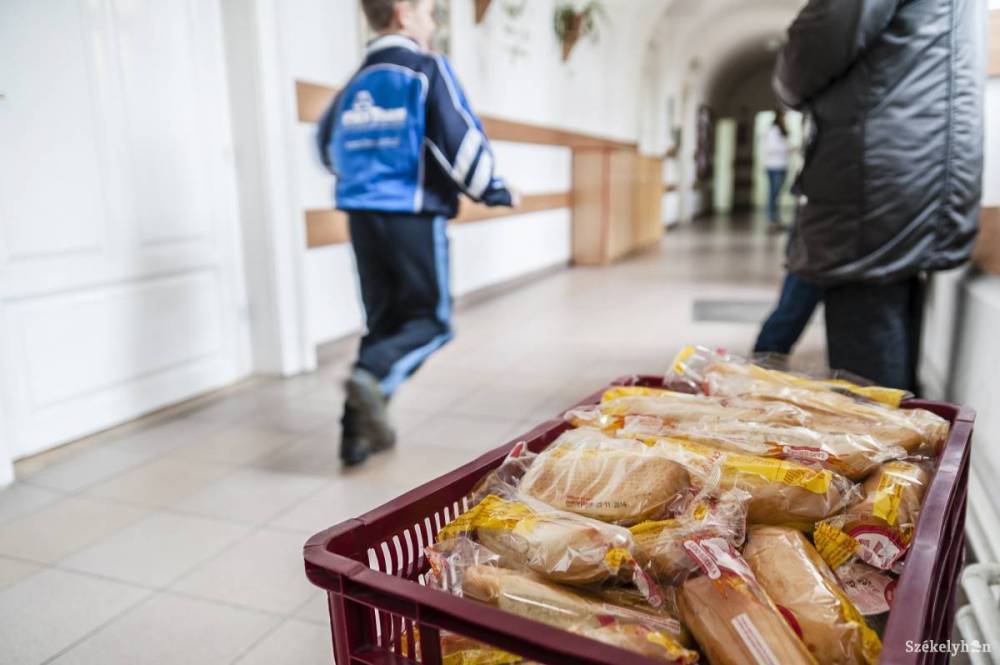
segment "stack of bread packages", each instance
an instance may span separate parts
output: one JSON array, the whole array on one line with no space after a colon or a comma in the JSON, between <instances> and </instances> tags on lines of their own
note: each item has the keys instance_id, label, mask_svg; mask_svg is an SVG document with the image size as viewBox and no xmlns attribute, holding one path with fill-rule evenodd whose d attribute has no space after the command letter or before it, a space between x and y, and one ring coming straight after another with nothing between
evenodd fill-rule
<instances>
[{"instance_id":1,"label":"stack of bread packages","mask_svg":"<svg viewBox=\"0 0 1000 665\"><path fill-rule=\"evenodd\" d=\"M677 356L661 387L625 386L608 389L599 404L575 408L564 415L571 427L538 453L518 444L504 463L481 481L470 498L468 510L443 527L427 551L430 586L666 663L874 665L881 651L880 633L919 515L923 496L948 431L948 422L928 411L899 407L906 393L837 379L817 379L771 369L725 353L690 346ZM442 652L447 665L497 665L526 662L519 657L461 636L442 635Z\"/></svg>"}]
</instances>

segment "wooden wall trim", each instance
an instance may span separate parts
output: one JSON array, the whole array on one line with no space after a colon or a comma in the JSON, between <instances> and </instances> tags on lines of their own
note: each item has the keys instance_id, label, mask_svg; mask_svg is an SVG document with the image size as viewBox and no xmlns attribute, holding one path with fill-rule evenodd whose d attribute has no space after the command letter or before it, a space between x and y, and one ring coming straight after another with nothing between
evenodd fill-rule
<instances>
[{"instance_id":1,"label":"wooden wall trim","mask_svg":"<svg viewBox=\"0 0 1000 665\"><path fill-rule=\"evenodd\" d=\"M988 75L992 77L1000 77L1000 9L995 9L990 11L988 32L988 50L989 54L988 65Z\"/></svg>"},{"instance_id":2,"label":"wooden wall trim","mask_svg":"<svg viewBox=\"0 0 1000 665\"><path fill-rule=\"evenodd\" d=\"M497 118L489 116L481 116L486 135L493 140L563 146L575 148L605 148L636 149L636 144L593 135ZM317 123L335 95L337 89L331 86L296 80L295 85L298 121L308 123Z\"/></svg>"},{"instance_id":3,"label":"wooden wall trim","mask_svg":"<svg viewBox=\"0 0 1000 665\"><path fill-rule=\"evenodd\" d=\"M318 122L336 94L336 89L325 85L296 80L295 85L298 121L306 123L314 123Z\"/></svg>"},{"instance_id":4,"label":"wooden wall trim","mask_svg":"<svg viewBox=\"0 0 1000 665\"><path fill-rule=\"evenodd\" d=\"M498 207L489 207L464 198L461 199L459 215L453 222L458 223L467 223L483 221L510 216L571 207L571 196L570 192L550 193L524 195L521 202L516 208Z\"/></svg>"},{"instance_id":5,"label":"wooden wall trim","mask_svg":"<svg viewBox=\"0 0 1000 665\"><path fill-rule=\"evenodd\" d=\"M981 215L980 233L977 238L971 259L973 264L988 273L1000 275L1000 205L990 207L983 207Z\"/></svg>"},{"instance_id":6,"label":"wooden wall trim","mask_svg":"<svg viewBox=\"0 0 1000 665\"><path fill-rule=\"evenodd\" d=\"M307 247L312 248L345 243L349 241L348 221L346 213L332 209L314 209L305 211L307 242Z\"/></svg>"},{"instance_id":7,"label":"wooden wall trim","mask_svg":"<svg viewBox=\"0 0 1000 665\"><path fill-rule=\"evenodd\" d=\"M571 204L571 194L566 192L525 195L517 208L500 207L490 207L463 199L461 203L459 215L450 222L459 224L472 223L549 210L568 208ZM307 247L312 248L345 243L349 241L347 213L332 209L312 209L305 212L307 235Z\"/></svg>"}]
</instances>

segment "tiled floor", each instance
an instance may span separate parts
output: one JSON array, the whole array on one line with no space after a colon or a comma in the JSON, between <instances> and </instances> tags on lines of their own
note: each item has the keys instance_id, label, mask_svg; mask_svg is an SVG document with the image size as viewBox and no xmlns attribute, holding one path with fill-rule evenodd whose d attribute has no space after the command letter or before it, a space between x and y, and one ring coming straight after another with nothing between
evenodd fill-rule
<instances>
[{"instance_id":1,"label":"tiled floor","mask_svg":"<svg viewBox=\"0 0 1000 665\"><path fill-rule=\"evenodd\" d=\"M330 663L330 650L323 598L302 575L301 545L310 534L371 508L511 438L622 373L663 371L680 345L692 342L747 351L758 329L755 324L694 321L694 300L751 301L776 298L784 239L723 219L669 233L659 249L608 268L564 270L481 304L458 309L455 341L431 360L398 395L392 406L402 439L396 449L349 473L341 470L336 455L342 380L356 342L337 343L324 350L319 372L288 380L256 380L18 464L19 483L0 493L0 664L240 664ZM805 339L798 357L811 362L822 358L822 332L815 324Z\"/></svg>"}]
</instances>

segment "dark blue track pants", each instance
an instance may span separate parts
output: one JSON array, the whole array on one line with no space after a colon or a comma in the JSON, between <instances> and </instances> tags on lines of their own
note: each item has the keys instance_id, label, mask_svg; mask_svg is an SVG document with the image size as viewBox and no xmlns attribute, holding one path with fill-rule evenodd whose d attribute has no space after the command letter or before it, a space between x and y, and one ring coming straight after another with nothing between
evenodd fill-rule
<instances>
[{"instance_id":1,"label":"dark blue track pants","mask_svg":"<svg viewBox=\"0 0 1000 665\"><path fill-rule=\"evenodd\" d=\"M351 242L359 276L367 330L362 340L356 365L374 374L379 380L383 393L388 396L432 354L452 338L449 284L449 250L445 217L364 211L349 213Z\"/></svg>"}]
</instances>

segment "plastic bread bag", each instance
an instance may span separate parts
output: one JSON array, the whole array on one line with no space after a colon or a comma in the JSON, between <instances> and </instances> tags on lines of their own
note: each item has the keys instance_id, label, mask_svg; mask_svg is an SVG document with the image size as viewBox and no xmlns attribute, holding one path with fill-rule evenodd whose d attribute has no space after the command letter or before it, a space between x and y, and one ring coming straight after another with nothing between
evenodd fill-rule
<instances>
[{"instance_id":1,"label":"plastic bread bag","mask_svg":"<svg viewBox=\"0 0 1000 665\"><path fill-rule=\"evenodd\" d=\"M865 618L867 624L880 635L884 634L898 581L896 577L889 572L874 568L854 559L833 571L851 602Z\"/></svg>"},{"instance_id":2,"label":"plastic bread bag","mask_svg":"<svg viewBox=\"0 0 1000 665\"><path fill-rule=\"evenodd\" d=\"M853 418L866 422L874 435L893 441L910 452L917 452L922 446L934 451L940 450L947 437L949 426L944 419L924 409L900 409L898 404L910 394L902 391L874 386L862 386L839 379L819 380L761 367L737 356L698 347L686 347L678 355L666 377L671 381L681 381L704 394L734 397L742 396L787 402L818 413L845 418Z\"/></svg>"},{"instance_id":3,"label":"plastic bread bag","mask_svg":"<svg viewBox=\"0 0 1000 665\"><path fill-rule=\"evenodd\" d=\"M933 413L916 410L881 410L865 415L817 410L766 396L744 395L692 395L654 388L620 387L612 390L619 398L601 404L599 408L606 428L610 429L616 421L609 416L616 413L620 415L644 413L670 422L682 422L716 417L763 423L780 424L805 427L824 433L837 433L866 438L886 451L902 449L908 453L927 447L919 430L907 421L900 424L896 420L922 414L937 419ZM629 394L630 391L642 391L642 394ZM579 419L580 413L574 410L573 415Z\"/></svg>"},{"instance_id":4,"label":"plastic bread bag","mask_svg":"<svg viewBox=\"0 0 1000 665\"><path fill-rule=\"evenodd\" d=\"M647 445L653 455L661 455L683 466L699 488L717 487L721 491L740 489L749 493L748 522L753 523L788 525L810 532L815 523L833 515L845 507L856 495L856 485L843 476L827 469L817 469L793 461L768 458L723 451L688 440L658 437L640 436L636 439L610 437L598 430L579 428L565 433L550 446L547 454L557 447L606 447Z\"/></svg>"},{"instance_id":5,"label":"plastic bread bag","mask_svg":"<svg viewBox=\"0 0 1000 665\"><path fill-rule=\"evenodd\" d=\"M693 542L710 538L722 538L735 547L740 547L744 541L749 494L740 490L731 490L720 495L707 492L696 498L682 515L666 520L645 522L634 526L630 529L636 542L636 560L659 582L671 585L679 585L698 568L698 563L689 550Z\"/></svg>"},{"instance_id":6,"label":"plastic bread bag","mask_svg":"<svg viewBox=\"0 0 1000 665\"><path fill-rule=\"evenodd\" d=\"M871 628L840 586L836 577L809 542L799 531L785 527L757 526L751 528L743 555L761 586L772 600L785 614L808 649L821 665L876 665L882 645L877 635Z\"/></svg>"},{"instance_id":7,"label":"plastic bread bag","mask_svg":"<svg viewBox=\"0 0 1000 665\"><path fill-rule=\"evenodd\" d=\"M655 609L635 590L617 587L588 591L560 586L530 571L509 569L497 565L498 555L465 538L456 538L433 545L424 551L431 565L428 586L492 605L515 614L663 660L685 663L695 663L698 655L687 648L694 643L677 618L676 606L671 596L665 596L668 601Z\"/></svg>"},{"instance_id":8,"label":"plastic bread bag","mask_svg":"<svg viewBox=\"0 0 1000 665\"><path fill-rule=\"evenodd\" d=\"M682 663L696 663L699 655L681 644L682 635L680 624L676 618L655 615L623 608L554 584L534 575L518 571L488 566L471 566L464 574L464 596L499 608L503 610L646 656L669 662Z\"/></svg>"},{"instance_id":9,"label":"plastic bread bag","mask_svg":"<svg viewBox=\"0 0 1000 665\"><path fill-rule=\"evenodd\" d=\"M782 403L682 394L663 391L659 394L629 395L618 388L620 396L593 407L600 412L608 431L616 425L630 435L635 433L687 439L724 450L818 465L840 473L853 480L862 480L886 461L906 457L907 451L903 448L878 438L856 426L856 431L848 431L826 418L818 418L794 406ZM827 431L824 427L837 427L837 431ZM694 401L699 409L689 408Z\"/></svg>"},{"instance_id":10,"label":"plastic bread bag","mask_svg":"<svg viewBox=\"0 0 1000 665\"><path fill-rule=\"evenodd\" d=\"M627 529L563 511L559 511L532 499L515 501L488 494L484 499L443 527L435 540L439 542L461 536L472 539L499 555L501 564L508 568L528 569L556 582L578 586L597 585L625 580L633 582L653 606L661 606L663 601L660 591L644 571L634 563L634 539Z\"/></svg>"},{"instance_id":11,"label":"plastic bread bag","mask_svg":"<svg viewBox=\"0 0 1000 665\"><path fill-rule=\"evenodd\" d=\"M511 665L517 663L529 664L520 656L509 653L485 643L454 633L442 630L439 634L441 661L443 665ZM414 653L416 657L415 662L422 662L420 655L420 643L421 637L419 628L415 626L401 634L400 647L400 652L405 658L409 651L409 643L411 636L414 641Z\"/></svg>"},{"instance_id":12,"label":"plastic bread bag","mask_svg":"<svg viewBox=\"0 0 1000 665\"><path fill-rule=\"evenodd\" d=\"M575 436L565 433L545 451L539 454L523 477L518 488L521 494L532 497L553 507L603 521L626 525L669 516L681 510L690 497L690 477L683 466L662 456L654 455L644 446L562 446L561 442Z\"/></svg>"},{"instance_id":13,"label":"plastic bread bag","mask_svg":"<svg viewBox=\"0 0 1000 665\"><path fill-rule=\"evenodd\" d=\"M906 553L913 536L930 476L930 463L898 460L886 463L874 474L865 481L862 487L863 496L843 512L817 525L814 537L817 549L834 570L855 557L874 567L884 570L892 570Z\"/></svg>"},{"instance_id":14,"label":"plastic bread bag","mask_svg":"<svg viewBox=\"0 0 1000 665\"><path fill-rule=\"evenodd\" d=\"M489 495L493 494L507 498L515 497L517 487L538 456L529 450L524 442L518 442L513 447L501 464L481 478L472 491L471 496L475 503Z\"/></svg>"},{"instance_id":15,"label":"plastic bread bag","mask_svg":"<svg viewBox=\"0 0 1000 665\"><path fill-rule=\"evenodd\" d=\"M697 558L703 574L688 578L681 587L678 596L681 620L691 632L712 665L815 665L816 661L759 584L750 568L731 544L720 538L710 538L696 542L690 549Z\"/></svg>"}]
</instances>

